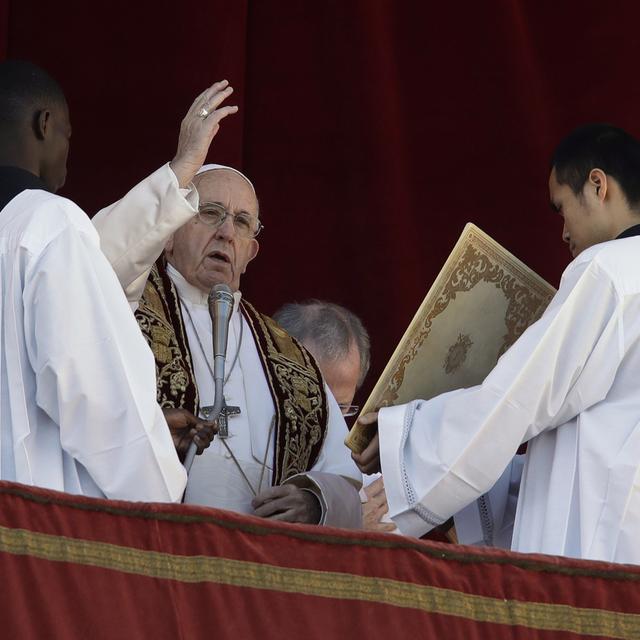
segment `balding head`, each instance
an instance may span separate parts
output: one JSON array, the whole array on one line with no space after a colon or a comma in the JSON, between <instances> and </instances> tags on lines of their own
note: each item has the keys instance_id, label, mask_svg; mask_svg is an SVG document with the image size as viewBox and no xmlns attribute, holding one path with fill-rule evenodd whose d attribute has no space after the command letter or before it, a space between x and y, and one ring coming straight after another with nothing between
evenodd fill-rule
<instances>
[{"instance_id":1,"label":"balding head","mask_svg":"<svg viewBox=\"0 0 640 640\"><path fill-rule=\"evenodd\" d=\"M298 339L315 357L326 381L336 399L341 406L350 405L357 389L361 386L369 368L370 360L370 342L368 334L360 319L351 311L337 304L318 300L309 300L302 303L289 303L280 308L273 317L288 333Z\"/></svg>"}]
</instances>

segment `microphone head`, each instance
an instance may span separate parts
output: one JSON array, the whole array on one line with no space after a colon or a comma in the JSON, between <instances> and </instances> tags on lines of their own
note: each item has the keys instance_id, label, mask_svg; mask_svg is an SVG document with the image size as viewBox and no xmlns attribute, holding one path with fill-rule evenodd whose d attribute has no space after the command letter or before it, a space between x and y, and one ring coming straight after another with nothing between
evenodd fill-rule
<instances>
[{"instance_id":1,"label":"microphone head","mask_svg":"<svg viewBox=\"0 0 640 640\"><path fill-rule=\"evenodd\" d=\"M209 305L216 302L228 303L233 305L233 294L230 288L227 284L215 284L208 296L208 301Z\"/></svg>"},{"instance_id":2,"label":"microphone head","mask_svg":"<svg viewBox=\"0 0 640 640\"><path fill-rule=\"evenodd\" d=\"M208 297L209 312L212 320L214 356L215 363L219 361L218 355L223 357L219 365L215 364L214 374L214 378L220 377L216 374L223 375L224 371L224 358L227 348L227 344L228 330L234 306L234 300L233 295L229 286L225 284L218 284L213 287Z\"/></svg>"}]
</instances>

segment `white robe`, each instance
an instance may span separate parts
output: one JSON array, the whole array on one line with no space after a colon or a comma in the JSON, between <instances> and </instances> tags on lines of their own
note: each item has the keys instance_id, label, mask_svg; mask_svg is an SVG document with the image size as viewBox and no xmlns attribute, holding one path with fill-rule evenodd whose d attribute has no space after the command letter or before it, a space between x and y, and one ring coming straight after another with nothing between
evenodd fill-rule
<instances>
[{"instance_id":1,"label":"white robe","mask_svg":"<svg viewBox=\"0 0 640 640\"><path fill-rule=\"evenodd\" d=\"M220 438L216 438L207 450L195 458L188 481L184 502L205 505L251 514L255 512L250 503L255 494L271 486L274 434L268 439L271 423L275 415L275 408L255 342L248 323L237 307L241 296L238 291L235 295L236 302L230 324L226 362L225 398L228 404L241 407L241 414L228 419L229 437L226 441L238 463L233 460ZM362 478L343 443L347 428L335 399L325 385L329 407L329 417L326 437L319 457L311 472L292 477L287 482L312 491L321 500L323 524L355 528L361 525L359 496L355 487L360 485ZM168 271L181 300L186 333L192 358L201 406L214 405L214 381L207 363L213 354L211 322L206 294L191 285L170 265ZM232 368L239 346L240 354ZM239 464L247 478L237 469Z\"/></svg>"},{"instance_id":2,"label":"white robe","mask_svg":"<svg viewBox=\"0 0 640 640\"><path fill-rule=\"evenodd\" d=\"M458 542L462 544L495 547L506 549L511 549L517 503L525 455L517 455L507 467L491 490L454 515L454 523Z\"/></svg>"},{"instance_id":3,"label":"white robe","mask_svg":"<svg viewBox=\"0 0 640 640\"><path fill-rule=\"evenodd\" d=\"M198 213L199 197L194 185L186 189L180 189L177 179L168 162L130 190L122 199L98 212L92 219L101 239L101 247L117 275L131 305L136 308L143 291L151 268L164 249L164 245L172 233Z\"/></svg>"},{"instance_id":4,"label":"white robe","mask_svg":"<svg viewBox=\"0 0 640 640\"><path fill-rule=\"evenodd\" d=\"M559 290L542 318L528 329L498 363L482 385L441 395L435 398L381 410L379 418L381 458L391 515L402 532L418 536L455 514L491 488L507 466L521 443L529 441L520 489L512 546L514 550L632 563L640 563L640 395L638 385L640 366L640 236L598 244L584 251L566 268Z\"/></svg>"},{"instance_id":5,"label":"white robe","mask_svg":"<svg viewBox=\"0 0 640 640\"><path fill-rule=\"evenodd\" d=\"M85 214L71 201L40 190L24 190L0 211L0 249L2 336L0 352L0 478L73 493L121 499L152 501L179 501L187 476L177 457L168 429L156 400L154 359L138 328L113 270L100 250L98 235Z\"/></svg>"}]
</instances>

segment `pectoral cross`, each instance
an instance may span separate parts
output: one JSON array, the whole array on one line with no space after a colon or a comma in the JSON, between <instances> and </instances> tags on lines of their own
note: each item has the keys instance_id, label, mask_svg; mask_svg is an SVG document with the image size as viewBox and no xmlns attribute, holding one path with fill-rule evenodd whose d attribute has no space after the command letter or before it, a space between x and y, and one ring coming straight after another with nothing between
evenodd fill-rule
<instances>
[{"instance_id":1,"label":"pectoral cross","mask_svg":"<svg viewBox=\"0 0 640 640\"><path fill-rule=\"evenodd\" d=\"M236 406L227 405L224 400L222 409L218 419L218 431L217 436L220 438L225 438L229 437L228 428L228 418L241 414L241 410L240 407ZM200 412L205 420L209 420L213 410L213 405L209 406L201 407Z\"/></svg>"}]
</instances>

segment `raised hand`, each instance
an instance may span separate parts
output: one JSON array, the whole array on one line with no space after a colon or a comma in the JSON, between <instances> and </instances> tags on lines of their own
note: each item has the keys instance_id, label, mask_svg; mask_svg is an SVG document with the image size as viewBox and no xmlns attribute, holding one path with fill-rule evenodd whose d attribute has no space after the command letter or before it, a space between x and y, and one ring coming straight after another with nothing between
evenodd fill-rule
<instances>
[{"instance_id":1,"label":"raised hand","mask_svg":"<svg viewBox=\"0 0 640 640\"><path fill-rule=\"evenodd\" d=\"M177 152L170 165L176 176L181 188L186 188L205 161L211 143L219 129L221 120L227 116L237 112L238 106L220 106L224 100L232 94L233 90L226 79L212 85L196 98L181 123Z\"/></svg>"}]
</instances>

